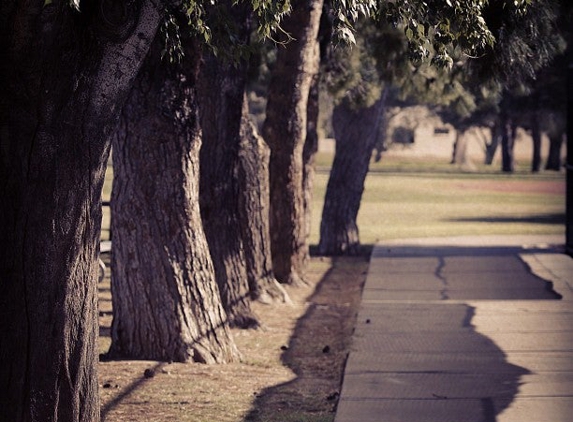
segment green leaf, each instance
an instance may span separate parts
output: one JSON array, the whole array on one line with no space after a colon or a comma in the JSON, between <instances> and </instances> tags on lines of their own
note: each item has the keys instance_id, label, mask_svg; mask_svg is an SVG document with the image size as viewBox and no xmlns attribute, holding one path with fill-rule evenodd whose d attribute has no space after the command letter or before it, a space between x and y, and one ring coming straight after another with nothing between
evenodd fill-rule
<instances>
[{"instance_id":1,"label":"green leaf","mask_svg":"<svg viewBox=\"0 0 573 422\"><path fill-rule=\"evenodd\" d=\"M407 28L405 32L405 34L408 40L411 41L412 41L413 37L413 32L411 28Z\"/></svg>"}]
</instances>

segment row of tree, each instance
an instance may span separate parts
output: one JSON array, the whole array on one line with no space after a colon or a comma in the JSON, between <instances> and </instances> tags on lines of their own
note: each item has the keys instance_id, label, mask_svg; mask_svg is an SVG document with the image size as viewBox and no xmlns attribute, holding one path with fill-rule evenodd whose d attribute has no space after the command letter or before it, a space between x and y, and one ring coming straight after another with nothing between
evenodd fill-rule
<instances>
[{"instance_id":1,"label":"row of tree","mask_svg":"<svg viewBox=\"0 0 573 422\"><path fill-rule=\"evenodd\" d=\"M381 114L398 81L421 78L425 94L435 87L428 73L444 67L467 66L467 55L498 58L503 34L514 33L532 14L530 7L550 1L500 1L487 4L479 0L425 2L357 0L229 1L218 2L130 0L113 1L7 0L0 7L0 193L4 200L0 206L0 325L0 419L8 421L95 421L100 418L97 382L97 264L101 217L101 192L111 144L114 151L112 294L114 310L110 356L183 361L224 362L239 358L228 327L250 327L258 325L249 305L254 298L268 302L289 300L281 285L304 283L313 154L316 150L318 74L322 57L339 95L334 122L338 144L323 216L320 249L325 253L351 253L359 242L355 220ZM257 48L251 43L253 30L263 37L272 37L278 45L269 85L262 140L248 119L245 98L248 69L243 54ZM484 80L501 78L496 71L508 65L495 63L477 67ZM328 51L331 39L356 42L356 49ZM517 70L530 60L516 56L510 62ZM534 32L528 39L539 44L543 34ZM341 63L358 63L358 69L346 69ZM428 59L434 66L416 65ZM453 83L441 83L443 92ZM355 23L361 37L354 38ZM358 59L344 59L358 53Z\"/></svg>"}]
</instances>

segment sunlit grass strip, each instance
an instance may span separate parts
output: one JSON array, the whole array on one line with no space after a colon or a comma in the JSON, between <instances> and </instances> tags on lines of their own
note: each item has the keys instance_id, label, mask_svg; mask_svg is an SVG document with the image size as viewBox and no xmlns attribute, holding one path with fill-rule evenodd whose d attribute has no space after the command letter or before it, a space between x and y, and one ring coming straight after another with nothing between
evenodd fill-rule
<instances>
[{"instance_id":1,"label":"sunlit grass strip","mask_svg":"<svg viewBox=\"0 0 573 422\"><path fill-rule=\"evenodd\" d=\"M543 178L523 177L514 179L502 174L471 175L451 173L444 177L444 173L434 174L428 173L424 174L371 172L367 177L365 190L358 218L361 242L366 245L380 240L400 238L467 235L561 234L564 230L565 196L551 192L538 192L545 184L563 183L563 175L554 175ZM316 176L310 243L315 245L319 239L319 226L328 174L322 172ZM533 192L524 191L523 183L536 184ZM504 191L495 190L495 183L504 184ZM521 186L512 192L512 184ZM481 187L480 180L485 183Z\"/></svg>"}]
</instances>

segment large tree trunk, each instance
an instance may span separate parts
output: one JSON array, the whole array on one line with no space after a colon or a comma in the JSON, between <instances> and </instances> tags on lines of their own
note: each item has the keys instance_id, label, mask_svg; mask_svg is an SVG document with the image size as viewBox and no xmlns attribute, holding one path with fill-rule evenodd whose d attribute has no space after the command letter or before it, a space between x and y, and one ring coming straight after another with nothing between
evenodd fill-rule
<instances>
[{"instance_id":1,"label":"large tree trunk","mask_svg":"<svg viewBox=\"0 0 573 422\"><path fill-rule=\"evenodd\" d=\"M270 223L273 266L277 278L281 283L297 284L302 282L302 275L308 248L305 237L303 179L304 168L302 156L307 127L307 102L313 75L318 71L319 57L319 48L317 39L323 0L293 0L291 14L285 18L281 27L295 39L284 46L279 46L269 88L265 122L263 129L263 136L271 148L270 169L270 186L271 204Z\"/></svg>"},{"instance_id":2,"label":"large tree trunk","mask_svg":"<svg viewBox=\"0 0 573 422\"><path fill-rule=\"evenodd\" d=\"M336 147L335 156L328 183L322 215L320 234L319 253L326 255L353 254L357 252L360 245L358 228L356 221L364 188L364 184L375 144L384 106L384 96L370 107L353 110L345 101L335 107L333 114L333 127L336 138Z\"/></svg>"},{"instance_id":3,"label":"large tree trunk","mask_svg":"<svg viewBox=\"0 0 573 422\"><path fill-rule=\"evenodd\" d=\"M204 226L224 307L232 326L247 328L258 326L258 322L250 306L251 301L247 276L247 267L244 244L241 229L239 204L241 192L241 183L238 177L240 162L239 155L241 143L241 136L240 132L245 91L247 63L243 61L233 64L217 58L212 54L206 54L200 73L200 82L201 122L203 133L203 145L201 150L200 203ZM235 10L232 18L244 31L242 38L245 43L248 39L249 31L247 10L243 7Z\"/></svg>"},{"instance_id":4,"label":"large tree trunk","mask_svg":"<svg viewBox=\"0 0 573 422\"><path fill-rule=\"evenodd\" d=\"M241 185L241 192L239 208L241 229L243 234L245 256L247 263L247 279L251 296L255 300L269 304L277 301L291 303L287 293L274 277L271 252L269 221L269 178L268 167L270 152L268 147L262 138L258 135L255 125L249 119L246 100L243 106L243 115L241 127L241 140L239 178Z\"/></svg>"},{"instance_id":5,"label":"large tree trunk","mask_svg":"<svg viewBox=\"0 0 573 422\"><path fill-rule=\"evenodd\" d=\"M564 138L563 134L553 135L555 134L550 134L549 139L549 149L545 169L555 171L560 171L562 167L562 162L561 151Z\"/></svg>"},{"instance_id":6,"label":"large tree trunk","mask_svg":"<svg viewBox=\"0 0 573 422\"><path fill-rule=\"evenodd\" d=\"M13 422L28 421L48 422L99 421L99 407L97 369L97 266L101 218L101 194L109 148L109 138L124 100L159 24L161 13L153 2L127 3L118 17L103 3L96 11L85 10L80 14L70 9L69 2L36 0L28 2L5 1L0 7L0 93L0 195L4 199L0 207L0 333L0 420Z\"/></svg>"},{"instance_id":7,"label":"large tree trunk","mask_svg":"<svg viewBox=\"0 0 573 422\"><path fill-rule=\"evenodd\" d=\"M161 59L162 40L158 37L142 69L122 114L120 129L114 139L114 181L112 195L112 227L113 233L112 276L113 321L111 330L112 340L109 356L168 361L215 363L232 361L237 355L221 302L208 247L203 230L199 206L199 153L201 141L196 90L196 77L200 52L190 40L183 38L185 56L181 63L173 64Z\"/></svg>"}]
</instances>

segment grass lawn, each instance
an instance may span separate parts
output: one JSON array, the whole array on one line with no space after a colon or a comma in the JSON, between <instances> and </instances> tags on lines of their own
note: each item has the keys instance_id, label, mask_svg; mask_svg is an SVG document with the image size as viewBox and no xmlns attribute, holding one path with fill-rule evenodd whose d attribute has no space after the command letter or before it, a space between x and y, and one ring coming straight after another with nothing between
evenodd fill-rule
<instances>
[{"instance_id":1,"label":"grass lawn","mask_svg":"<svg viewBox=\"0 0 573 422\"><path fill-rule=\"evenodd\" d=\"M518 168L515 174L503 174L496 168L480 168L476 173L465 173L448 164L431 161L413 161L387 160L372 166L366 180L365 189L358 219L361 243L370 245L378 240L402 238L467 235L564 234L565 196L564 173L546 172L531 174L524 168ZM316 176L310 244L318 244L320 220L328 175L327 167L323 167ZM318 163L328 162L322 157Z\"/></svg>"}]
</instances>

